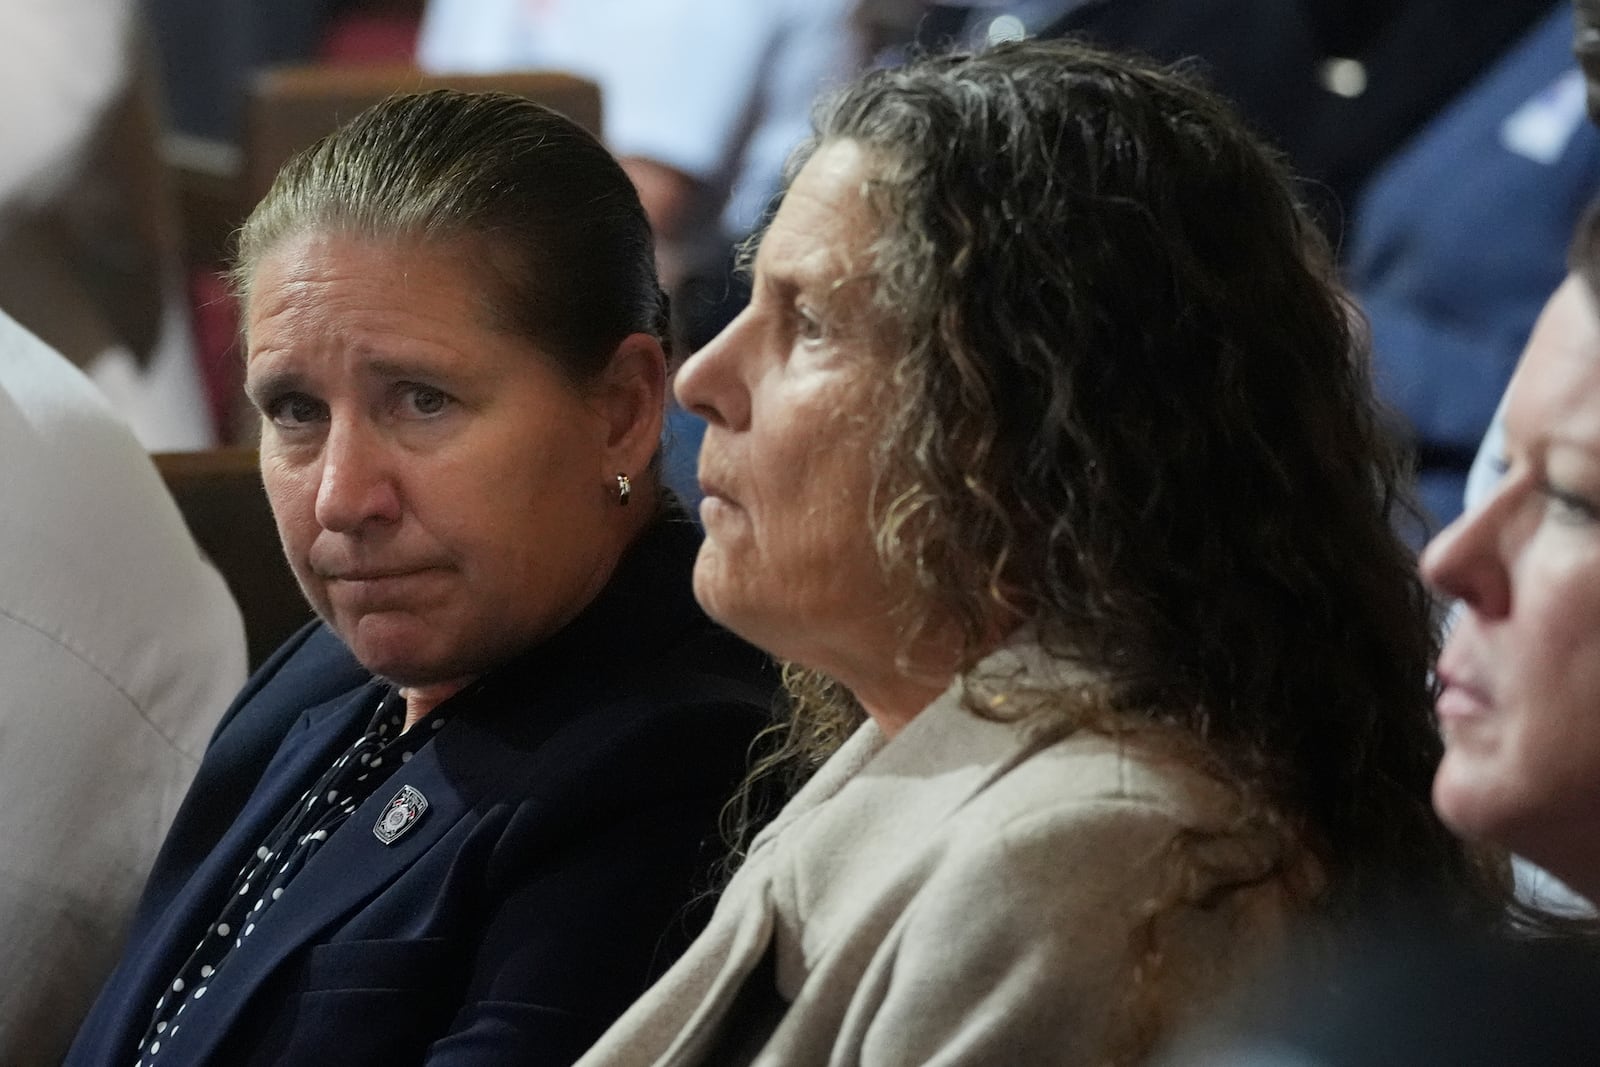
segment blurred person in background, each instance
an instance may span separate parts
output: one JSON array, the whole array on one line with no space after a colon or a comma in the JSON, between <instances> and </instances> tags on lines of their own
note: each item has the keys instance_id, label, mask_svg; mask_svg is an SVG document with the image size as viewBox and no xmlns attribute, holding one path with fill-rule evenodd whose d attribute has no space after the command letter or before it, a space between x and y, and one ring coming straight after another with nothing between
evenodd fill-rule
<instances>
[{"instance_id":1,"label":"blurred person in background","mask_svg":"<svg viewBox=\"0 0 1600 1067\"><path fill-rule=\"evenodd\" d=\"M1600 134L1585 120L1585 79L1573 60L1571 12L1561 3L1375 173L1354 208L1346 267L1347 280L1372 329L1376 382L1416 451L1418 496L1433 530L1455 518L1461 508L1469 467L1540 308L1565 273L1562 253L1589 199L1600 189Z\"/></svg>"},{"instance_id":2,"label":"blurred person in background","mask_svg":"<svg viewBox=\"0 0 1600 1067\"><path fill-rule=\"evenodd\" d=\"M1399 467L1378 425L1363 353L1326 247L1273 154L1216 98L1177 74L1067 43L1028 42L871 73L828 102L757 256L751 306L678 374L678 398L710 423L700 461L706 539L695 565L695 594L711 615L788 662L794 715L771 766L805 785L748 850L704 936L581 1062L585 1064L1138 1063L1175 1025L1205 1015L1233 982L1282 950L1296 920L1339 922L1419 901L1469 930L1499 924L1509 891L1434 816L1427 793L1441 747L1429 715L1430 603L1389 521Z\"/></svg>"},{"instance_id":3,"label":"blurred person in background","mask_svg":"<svg viewBox=\"0 0 1600 1067\"><path fill-rule=\"evenodd\" d=\"M524 69L564 70L595 80L601 86L605 139L634 181L657 235L668 287L714 263L728 245L753 230L779 188L784 159L807 134L810 107L818 94L855 74L865 59L849 18L854 0L613 0L429 0L416 54L422 68L441 73L482 73Z\"/></svg>"},{"instance_id":4,"label":"blurred person in background","mask_svg":"<svg viewBox=\"0 0 1600 1067\"><path fill-rule=\"evenodd\" d=\"M1286 152L1291 169L1307 183L1304 192L1339 251L1350 211L1373 172L1523 35L1563 0L1084 0L1038 32L1044 37L1077 36L1111 47L1136 50L1164 61L1195 60L1198 71L1268 140Z\"/></svg>"},{"instance_id":5,"label":"blurred person in background","mask_svg":"<svg viewBox=\"0 0 1600 1067\"><path fill-rule=\"evenodd\" d=\"M1573 0L1574 37L1573 51L1584 76L1584 100L1591 123L1600 123L1600 0ZM1503 435L1502 418L1505 400L1502 396L1493 421L1486 432L1467 476L1464 493L1464 508L1469 510L1486 498L1498 477L1496 465L1502 449Z\"/></svg>"},{"instance_id":6,"label":"blurred person in background","mask_svg":"<svg viewBox=\"0 0 1600 1067\"><path fill-rule=\"evenodd\" d=\"M196 361L180 272L177 218L158 148L157 93L138 14L132 0L66 0L48 5L22 5L12 12L0 43L0 91L10 103L0 116L0 306L91 376L149 449L198 449L214 442L215 430Z\"/></svg>"},{"instance_id":7,"label":"blurred person in background","mask_svg":"<svg viewBox=\"0 0 1600 1067\"><path fill-rule=\"evenodd\" d=\"M629 179L597 140L568 119L517 96L439 92L390 98L291 160L242 229L236 279L245 319L246 390L262 417L261 471L287 558L320 619L293 637L251 678L223 719L146 888L128 947L66 1059L72 1065L395 1064L570 1063L692 937L707 868L718 858L716 822L771 700L766 659L707 620L688 588L699 532L658 484L657 461L667 367L665 311L648 223Z\"/></svg>"},{"instance_id":8,"label":"blurred person in background","mask_svg":"<svg viewBox=\"0 0 1600 1067\"><path fill-rule=\"evenodd\" d=\"M748 298L747 282L734 270L735 246L759 223L780 188L784 159L809 131L809 111L820 91L837 86L865 65L867 48L852 17L855 0L429 0L418 44L417 62L429 71L479 73L524 69L560 69L591 78L601 86L605 138L634 182L657 235L664 277L674 298L677 333L689 352L699 347L737 313ZM665 478L690 505L699 499L693 464L704 425L699 419L673 407L669 412Z\"/></svg>"},{"instance_id":9,"label":"blurred person in background","mask_svg":"<svg viewBox=\"0 0 1600 1067\"><path fill-rule=\"evenodd\" d=\"M221 577L205 562L143 448L82 372L0 312L0 625L0 941L7 976L0 984L0 1062L12 1067L42 1067L59 1063L77 1024L116 961L142 883L193 776L218 716L246 675L245 637L240 615Z\"/></svg>"},{"instance_id":10,"label":"blurred person in background","mask_svg":"<svg viewBox=\"0 0 1600 1067\"><path fill-rule=\"evenodd\" d=\"M1051 26L1026 28L1047 36L1076 35L1174 60L1186 57L1288 156L1332 235L1348 234L1343 253L1347 281L1374 331L1377 388L1398 413L1416 454L1417 491L1432 530L1457 515L1468 467L1540 305L1563 273L1560 250L1600 177L1600 136L1583 124L1582 81L1571 60L1567 4L1553 0L1288 0L1152 2L1145 0L1092 0L1070 5ZM979 26L993 25L990 5L977 4L972 19Z\"/></svg>"},{"instance_id":11,"label":"blurred person in background","mask_svg":"<svg viewBox=\"0 0 1600 1067\"><path fill-rule=\"evenodd\" d=\"M250 78L263 67L306 62L316 55L333 13L349 7L381 6L379 0L252 0L138 0L146 16L159 54L165 116L174 130L186 136L230 144L241 144L245 95Z\"/></svg>"}]
</instances>

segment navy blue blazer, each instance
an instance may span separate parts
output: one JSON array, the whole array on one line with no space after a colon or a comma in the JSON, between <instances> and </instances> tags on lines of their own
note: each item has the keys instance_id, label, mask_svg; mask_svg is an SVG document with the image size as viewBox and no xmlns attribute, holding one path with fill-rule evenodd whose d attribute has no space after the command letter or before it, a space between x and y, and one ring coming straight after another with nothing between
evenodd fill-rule
<instances>
[{"instance_id":1,"label":"navy blue blazer","mask_svg":"<svg viewBox=\"0 0 1600 1067\"><path fill-rule=\"evenodd\" d=\"M706 910L689 904L710 885L718 813L745 771L748 746L768 717L775 676L764 657L711 623L693 602L688 575L699 532L686 520L658 523L628 555L601 596L562 632L453 697L452 719L327 841L209 984L205 999L188 1004L164 1039L159 1064L566 1064L572 1062L689 942ZM260 669L225 715L148 881L123 958L90 1011L65 1062L73 1067L132 1066L156 1001L217 915L238 872L278 819L366 727L381 687L326 627L316 623L299 632ZM402 784L421 791L431 806L411 830L387 846L371 830Z\"/></svg>"}]
</instances>

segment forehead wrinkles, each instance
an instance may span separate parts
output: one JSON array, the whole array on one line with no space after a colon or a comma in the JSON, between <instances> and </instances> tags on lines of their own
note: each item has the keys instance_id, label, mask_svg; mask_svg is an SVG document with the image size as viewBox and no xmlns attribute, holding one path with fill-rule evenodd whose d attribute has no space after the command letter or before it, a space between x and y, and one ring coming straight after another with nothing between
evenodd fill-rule
<instances>
[{"instance_id":1,"label":"forehead wrinkles","mask_svg":"<svg viewBox=\"0 0 1600 1067\"><path fill-rule=\"evenodd\" d=\"M834 274L850 274L860 269L859 260L879 228L867 204L866 187L869 171L868 159L860 147L849 141L826 143L815 151L793 180L768 234L776 252L813 266L832 267ZM843 260L842 265L832 263L832 256Z\"/></svg>"},{"instance_id":2,"label":"forehead wrinkles","mask_svg":"<svg viewBox=\"0 0 1600 1067\"><path fill-rule=\"evenodd\" d=\"M792 292L818 305L821 309L840 316L863 314L872 306L877 281L870 241L874 234L852 234L842 227L834 231L774 227L762 242L756 265L758 279L780 296Z\"/></svg>"},{"instance_id":3,"label":"forehead wrinkles","mask_svg":"<svg viewBox=\"0 0 1600 1067\"><path fill-rule=\"evenodd\" d=\"M794 211L781 211L761 239L755 261L757 270L801 283L819 285L865 273L871 259L871 246L878 233L877 223L839 200L820 201L814 196L806 198L810 203L793 205Z\"/></svg>"},{"instance_id":4,"label":"forehead wrinkles","mask_svg":"<svg viewBox=\"0 0 1600 1067\"><path fill-rule=\"evenodd\" d=\"M310 355L341 351L386 351L398 344L448 348L450 340L462 329L485 329L516 340L529 340L526 332L496 313L494 268L473 253L488 253L487 245L464 238L433 240L310 231L281 241L262 256L253 270L243 309L243 338L247 366L268 338L275 349L290 348Z\"/></svg>"},{"instance_id":5,"label":"forehead wrinkles","mask_svg":"<svg viewBox=\"0 0 1600 1067\"><path fill-rule=\"evenodd\" d=\"M336 331L331 329L332 310L323 302L308 295L313 289L310 283L298 280L293 283L254 287L244 311L241 328L246 365L250 367L261 353L283 350L292 339L302 346L309 344L318 349L326 349L336 338Z\"/></svg>"}]
</instances>

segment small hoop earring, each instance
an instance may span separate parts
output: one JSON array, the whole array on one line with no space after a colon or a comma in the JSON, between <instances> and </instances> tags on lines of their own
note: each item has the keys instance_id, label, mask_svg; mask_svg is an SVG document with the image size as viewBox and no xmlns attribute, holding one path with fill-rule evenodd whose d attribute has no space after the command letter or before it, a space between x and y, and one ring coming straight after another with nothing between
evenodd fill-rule
<instances>
[{"instance_id":1,"label":"small hoop earring","mask_svg":"<svg viewBox=\"0 0 1600 1067\"><path fill-rule=\"evenodd\" d=\"M619 473L615 475L616 483L617 498L619 506L626 506L629 502L631 494L631 483L629 477L624 473Z\"/></svg>"}]
</instances>

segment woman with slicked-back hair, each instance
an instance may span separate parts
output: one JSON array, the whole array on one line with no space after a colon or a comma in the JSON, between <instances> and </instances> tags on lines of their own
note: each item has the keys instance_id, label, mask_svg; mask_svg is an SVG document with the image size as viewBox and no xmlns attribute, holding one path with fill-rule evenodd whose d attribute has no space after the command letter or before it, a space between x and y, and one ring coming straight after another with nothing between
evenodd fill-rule
<instances>
[{"instance_id":1,"label":"woman with slicked-back hair","mask_svg":"<svg viewBox=\"0 0 1600 1067\"><path fill-rule=\"evenodd\" d=\"M718 812L739 779L771 690L761 656L710 622L691 599L690 568L699 533L656 479L667 364L665 302L656 279L651 234L632 185L596 139L562 116L517 97L439 92L384 101L291 161L242 229L235 279L243 310L247 392L261 415L261 473L288 560L319 618L274 654L226 712L146 888L124 957L80 1031L67 1063L108 1067L276 1064L569 1064L687 943L714 862Z\"/></svg>"}]
</instances>

